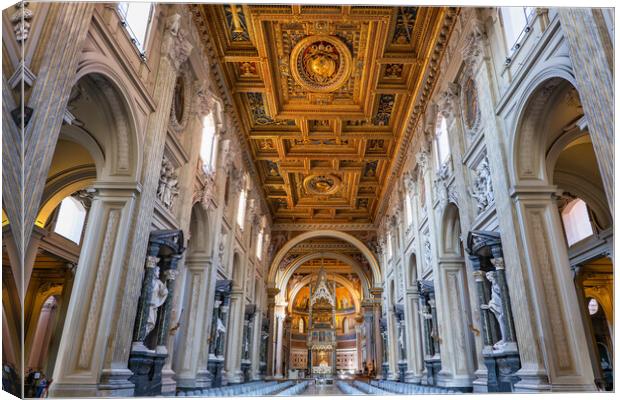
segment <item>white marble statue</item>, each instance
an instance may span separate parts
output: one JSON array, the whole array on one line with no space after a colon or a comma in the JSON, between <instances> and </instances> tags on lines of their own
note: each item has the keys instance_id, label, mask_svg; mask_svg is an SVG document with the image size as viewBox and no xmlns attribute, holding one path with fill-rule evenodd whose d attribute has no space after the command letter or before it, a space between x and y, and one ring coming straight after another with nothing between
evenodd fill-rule
<instances>
[{"instance_id":1,"label":"white marble statue","mask_svg":"<svg viewBox=\"0 0 620 400\"><path fill-rule=\"evenodd\" d=\"M492 346L496 350L502 350L504 347L507 327L505 325L505 319L503 313L501 293L497 279L497 271L488 271L485 276L491 284L491 298L488 304L480 306L482 309L489 310L492 312L498 322L500 329L501 339Z\"/></svg>"},{"instance_id":2,"label":"white marble statue","mask_svg":"<svg viewBox=\"0 0 620 400\"><path fill-rule=\"evenodd\" d=\"M149 301L149 313L146 325L146 336L154 329L156 323L157 317L157 311L160 306L163 305L168 295L168 291L166 286L159 278L159 267L155 267L155 272L152 283L152 292L151 297Z\"/></svg>"}]
</instances>

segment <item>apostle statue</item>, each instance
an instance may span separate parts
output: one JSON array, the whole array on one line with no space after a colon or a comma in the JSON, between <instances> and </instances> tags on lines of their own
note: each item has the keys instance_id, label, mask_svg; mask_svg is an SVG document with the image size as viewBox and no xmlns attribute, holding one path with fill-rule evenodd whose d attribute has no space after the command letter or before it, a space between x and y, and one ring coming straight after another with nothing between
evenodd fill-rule
<instances>
[{"instance_id":1,"label":"apostle statue","mask_svg":"<svg viewBox=\"0 0 620 400\"><path fill-rule=\"evenodd\" d=\"M223 338L223 334L226 332L226 328L220 317L217 318L216 333L216 337L215 342L216 344L216 348L219 348L220 344L220 342Z\"/></svg>"},{"instance_id":2,"label":"apostle statue","mask_svg":"<svg viewBox=\"0 0 620 400\"><path fill-rule=\"evenodd\" d=\"M504 339L507 335L507 329L503 313L501 293L499 285L497 281L497 271L488 271L485 276L491 284L491 298L488 304L481 305L481 309L486 310L490 310L493 314L498 322L500 328L501 338L498 342L493 345L493 348L497 350L502 350L505 343Z\"/></svg>"},{"instance_id":3,"label":"apostle statue","mask_svg":"<svg viewBox=\"0 0 620 400\"><path fill-rule=\"evenodd\" d=\"M157 311L160 306L163 305L168 295L168 290L166 286L159 278L159 267L155 267L155 272L152 283L152 292L151 297L149 300L149 313L146 325L146 336L154 329L156 323L157 317Z\"/></svg>"}]
</instances>

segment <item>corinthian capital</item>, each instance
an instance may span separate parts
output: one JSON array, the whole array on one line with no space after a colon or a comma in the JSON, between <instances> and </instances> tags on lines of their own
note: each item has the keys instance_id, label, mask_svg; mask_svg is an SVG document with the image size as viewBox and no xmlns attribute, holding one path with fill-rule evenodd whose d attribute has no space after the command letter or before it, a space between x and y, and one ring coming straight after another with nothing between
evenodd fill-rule
<instances>
[{"instance_id":1,"label":"corinthian capital","mask_svg":"<svg viewBox=\"0 0 620 400\"><path fill-rule=\"evenodd\" d=\"M172 14L166 21L164 37L162 44L162 54L167 55L174 68L177 69L186 61L191 53L193 46L187 38L189 33L181 27L181 14Z\"/></svg>"}]
</instances>

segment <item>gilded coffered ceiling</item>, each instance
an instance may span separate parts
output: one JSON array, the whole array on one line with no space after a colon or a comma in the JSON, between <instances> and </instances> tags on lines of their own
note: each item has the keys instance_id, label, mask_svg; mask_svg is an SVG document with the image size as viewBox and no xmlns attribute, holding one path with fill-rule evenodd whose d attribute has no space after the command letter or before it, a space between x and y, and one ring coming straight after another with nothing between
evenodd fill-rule
<instances>
[{"instance_id":1,"label":"gilded coffered ceiling","mask_svg":"<svg viewBox=\"0 0 620 400\"><path fill-rule=\"evenodd\" d=\"M194 12L213 41L224 75L223 80L231 94L275 223L373 223L376 216L390 175L394 172L396 156L404 141L414 106L420 106L420 92L427 86L429 64L437 58L436 49L439 35L445 35L445 14L454 10L426 7L324 6L284 5L220 5L199 5Z\"/></svg>"}]
</instances>

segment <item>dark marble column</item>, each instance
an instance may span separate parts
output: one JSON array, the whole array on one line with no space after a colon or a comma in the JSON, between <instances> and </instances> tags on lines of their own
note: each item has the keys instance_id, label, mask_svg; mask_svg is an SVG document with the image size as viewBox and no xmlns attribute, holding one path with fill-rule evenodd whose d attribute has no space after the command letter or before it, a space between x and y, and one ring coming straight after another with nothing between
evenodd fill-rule
<instances>
[{"instance_id":1,"label":"dark marble column","mask_svg":"<svg viewBox=\"0 0 620 400\"><path fill-rule=\"evenodd\" d=\"M432 328L431 332L433 355L436 356L440 354L440 346L438 338L437 321L437 314L435 300L434 291L430 295L429 304L431 309L432 323Z\"/></svg>"},{"instance_id":2,"label":"dark marble column","mask_svg":"<svg viewBox=\"0 0 620 400\"><path fill-rule=\"evenodd\" d=\"M177 265L178 267L178 262L182 256L180 255L172 255L166 260L168 265L164 272L164 278L168 292L168 294L163 306L160 311L158 327L157 328L157 353L167 353L167 344L169 333L170 318L174 299L175 282L178 274Z\"/></svg>"},{"instance_id":3,"label":"dark marble column","mask_svg":"<svg viewBox=\"0 0 620 400\"><path fill-rule=\"evenodd\" d=\"M142 351L146 350L144 343L146 336L146 324L148 319L149 309L149 302L152 295L152 284L155 274L155 269L159 260L157 256L161 245L154 243L149 244L145 265L145 272L142 284L141 294L139 299L138 308L134 329L132 349Z\"/></svg>"},{"instance_id":4,"label":"dark marble column","mask_svg":"<svg viewBox=\"0 0 620 400\"><path fill-rule=\"evenodd\" d=\"M474 271L473 274L476 284L476 289L481 317L481 321L483 329L483 339L484 347L483 352L492 351L495 336L492 330L492 321L488 309L481 308L480 306L484 304L488 304L488 291L485 284L485 273L481 269L480 259L476 256L469 256L472 267Z\"/></svg>"},{"instance_id":5,"label":"dark marble column","mask_svg":"<svg viewBox=\"0 0 620 400\"><path fill-rule=\"evenodd\" d=\"M267 288L268 296L268 310L267 314L268 320L268 333L267 360L267 375L271 377L275 376L276 366L276 344L277 334L275 310L275 297L279 292L279 288Z\"/></svg>"}]
</instances>

